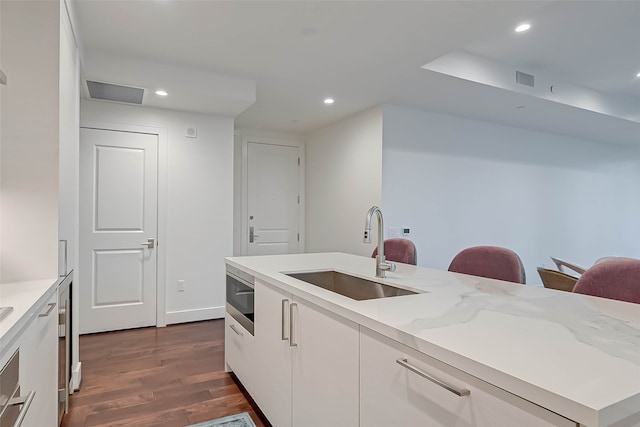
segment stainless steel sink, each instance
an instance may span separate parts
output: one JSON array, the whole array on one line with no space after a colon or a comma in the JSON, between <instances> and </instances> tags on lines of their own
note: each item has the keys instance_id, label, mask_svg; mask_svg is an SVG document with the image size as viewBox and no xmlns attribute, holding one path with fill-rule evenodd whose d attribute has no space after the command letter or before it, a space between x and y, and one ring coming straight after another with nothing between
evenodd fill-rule
<instances>
[{"instance_id":1,"label":"stainless steel sink","mask_svg":"<svg viewBox=\"0 0 640 427\"><path fill-rule=\"evenodd\" d=\"M357 300L364 300L416 294L416 292L384 284L364 279L335 271L329 270L327 271L292 273L284 273L289 276L323 288L350 298Z\"/></svg>"}]
</instances>

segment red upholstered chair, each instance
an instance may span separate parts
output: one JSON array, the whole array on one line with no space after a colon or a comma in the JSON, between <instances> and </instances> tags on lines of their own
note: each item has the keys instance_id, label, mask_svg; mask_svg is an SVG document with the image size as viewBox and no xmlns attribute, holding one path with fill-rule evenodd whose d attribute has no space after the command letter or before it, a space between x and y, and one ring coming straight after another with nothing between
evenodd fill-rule
<instances>
[{"instance_id":1,"label":"red upholstered chair","mask_svg":"<svg viewBox=\"0 0 640 427\"><path fill-rule=\"evenodd\" d=\"M524 267L521 260L517 254L512 250L500 247L488 246L478 246L465 249L456 255L449 266L449 271L454 272L524 284L526 280L525 275Z\"/></svg>"},{"instance_id":2,"label":"red upholstered chair","mask_svg":"<svg viewBox=\"0 0 640 427\"><path fill-rule=\"evenodd\" d=\"M417 252L415 246L411 240L400 238L392 238L384 241L384 253L386 260L394 262L416 265L417 263ZM378 250L376 246L371 257L373 258L377 257Z\"/></svg>"},{"instance_id":3,"label":"red upholstered chair","mask_svg":"<svg viewBox=\"0 0 640 427\"><path fill-rule=\"evenodd\" d=\"M590 268L583 274L574 287L573 292L595 296L640 304L640 260L616 260L597 264Z\"/></svg>"}]
</instances>

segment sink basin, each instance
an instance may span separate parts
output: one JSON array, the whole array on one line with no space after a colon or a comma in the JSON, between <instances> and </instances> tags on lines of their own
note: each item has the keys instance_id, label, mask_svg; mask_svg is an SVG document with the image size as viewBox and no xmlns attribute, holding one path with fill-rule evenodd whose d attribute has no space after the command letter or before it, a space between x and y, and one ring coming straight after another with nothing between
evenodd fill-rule
<instances>
[{"instance_id":1,"label":"sink basin","mask_svg":"<svg viewBox=\"0 0 640 427\"><path fill-rule=\"evenodd\" d=\"M406 295L416 294L416 292L384 284L372 281L331 270L325 271L294 273L285 273L286 275L356 300L363 300L392 297Z\"/></svg>"}]
</instances>

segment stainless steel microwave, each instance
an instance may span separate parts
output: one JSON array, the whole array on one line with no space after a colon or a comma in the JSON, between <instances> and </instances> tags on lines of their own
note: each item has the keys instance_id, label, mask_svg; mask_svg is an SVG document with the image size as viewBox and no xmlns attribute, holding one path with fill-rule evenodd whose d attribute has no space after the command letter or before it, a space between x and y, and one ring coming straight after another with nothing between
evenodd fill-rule
<instances>
[{"instance_id":1,"label":"stainless steel microwave","mask_svg":"<svg viewBox=\"0 0 640 427\"><path fill-rule=\"evenodd\" d=\"M252 335L254 334L254 278L250 275L234 267L227 265L226 274L226 307L227 313L239 323Z\"/></svg>"}]
</instances>

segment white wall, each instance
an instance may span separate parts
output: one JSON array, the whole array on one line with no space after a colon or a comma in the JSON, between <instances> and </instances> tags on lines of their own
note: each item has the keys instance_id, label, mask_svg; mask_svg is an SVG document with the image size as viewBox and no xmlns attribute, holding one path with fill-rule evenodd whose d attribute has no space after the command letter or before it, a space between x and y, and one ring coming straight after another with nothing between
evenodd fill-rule
<instances>
[{"instance_id":1,"label":"white wall","mask_svg":"<svg viewBox=\"0 0 640 427\"><path fill-rule=\"evenodd\" d=\"M166 299L167 323L223 317L225 301L225 274L223 257L233 255L233 118L124 105L83 99L81 103L81 124L86 121L99 121L166 128L168 135L168 163L165 167L167 180L166 241L158 243L166 246ZM196 127L198 139L191 139L184 136L188 127ZM177 292L177 280L185 280L185 292Z\"/></svg>"},{"instance_id":2,"label":"white wall","mask_svg":"<svg viewBox=\"0 0 640 427\"><path fill-rule=\"evenodd\" d=\"M59 67L60 3L48 1L1 1L0 5L2 9L0 29L1 55L0 63L8 78L8 85L0 87L2 122L0 131L1 149L1 214L0 235L2 253L0 257L0 269L2 282L55 278L58 271L58 213Z\"/></svg>"},{"instance_id":3,"label":"white wall","mask_svg":"<svg viewBox=\"0 0 640 427\"><path fill-rule=\"evenodd\" d=\"M387 227L408 226L411 230L410 238L417 244L419 265L446 269L455 254L466 247L485 244L509 247L517 252L525 264L528 283L541 283L535 267L544 265L552 267L551 254L588 267L599 257L609 255L640 257L640 194L637 189L640 178L640 150L483 122L389 106L384 107L382 200Z\"/></svg>"},{"instance_id":4,"label":"white wall","mask_svg":"<svg viewBox=\"0 0 640 427\"><path fill-rule=\"evenodd\" d=\"M374 248L372 244L364 244L362 240L366 213L372 205L380 205L382 198L382 110L377 107L335 123L316 132L308 137L306 145L306 231L307 235L306 252L318 252L337 251L370 256Z\"/></svg>"}]
</instances>

